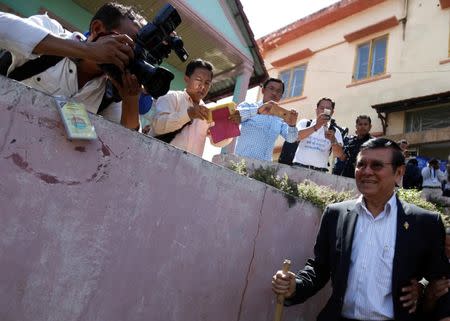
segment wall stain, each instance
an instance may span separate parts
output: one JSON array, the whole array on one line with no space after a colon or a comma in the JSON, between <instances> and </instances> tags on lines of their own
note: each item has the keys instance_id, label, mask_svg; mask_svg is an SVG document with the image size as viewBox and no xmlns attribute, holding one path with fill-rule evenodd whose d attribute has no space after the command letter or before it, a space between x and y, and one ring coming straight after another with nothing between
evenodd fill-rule
<instances>
[{"instance_id":1,"label":"wall stain","mask_svg":"<svg viewBox=\"0 0 450 321\"><path fill-rule=\"evenodd\" d=\"M40 172L36 172L33 168L30 167L28 162L23 159L22 156L17 153L14 153L9 156L3 158L7 159L11 159L14 164L15 165L26 172L31 174L48 184L52 185L56 184L60 184L68 186L73 186L82 184L83 182L79 181L62 181L56 176L45 173ZM99 164L96 170L84 183L88 183L93 181L97 182L108 175L106 168L107 166L103 164ZM100 177L97 179L95 178Z\"/></svg>"}]
</instances>

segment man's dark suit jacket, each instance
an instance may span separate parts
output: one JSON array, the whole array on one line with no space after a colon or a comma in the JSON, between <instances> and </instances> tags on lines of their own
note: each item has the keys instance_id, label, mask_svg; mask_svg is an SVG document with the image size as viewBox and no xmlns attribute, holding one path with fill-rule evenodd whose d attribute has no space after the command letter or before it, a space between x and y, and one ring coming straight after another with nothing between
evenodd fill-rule
<instances>
[{"instance_id":1,"label":"man's dark suit jacket","mask_svg":"<svg viewBox=\"0 0 450 321\"><path fill-rule=\"evenodd\" d=\"M331 276L332 295L323 309L317 317L317 321L332 321L340 319L349 271L353 237L358 215L355 209L356 199L328 206L324 212L314 249L315 258L308 260L305 268L298 273L296 292L293 297L285 301L286 305L301 303L319 291L328 281ZM449 266L444 250L445 230L439 215L398 200L396 244L393 265L392 292L393 299L394 317L396 321L410 321L419 320L418 316L408 313L407 309L403 307L399 299L401 295L401 288L410 284L410 280L415 278L419 281L423 277L429 280L449 276ZM450 296L446 294L438 300L436 315L438 320L450 315Z\"/></svg>"}]
</instances>

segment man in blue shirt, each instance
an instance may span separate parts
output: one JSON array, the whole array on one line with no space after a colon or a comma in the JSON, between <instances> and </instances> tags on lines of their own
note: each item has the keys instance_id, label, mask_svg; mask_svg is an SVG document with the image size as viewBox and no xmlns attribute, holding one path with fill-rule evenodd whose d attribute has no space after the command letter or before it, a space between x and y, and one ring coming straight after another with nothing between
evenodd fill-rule
<instances>
[{"instance_id":1,"label":"man in blue shirt","mask_svg":"<svg viewBox=\"0 0 450 321\"><path fill-rule=\"evenodd\" d=\"M237 108L240 114L241 120L241 134L237 139L235 154L241 156L262 160L271 161L275 142L280 134L287 142L296 142L298 135L298 131L296 125L298 114L295 110L288 111L277 104L280 101L284 91L284 84L280 79L270 78L264 82L262 90L263 96L263 100L256 103L243 102Z\"/></svg>"}]
</instances>

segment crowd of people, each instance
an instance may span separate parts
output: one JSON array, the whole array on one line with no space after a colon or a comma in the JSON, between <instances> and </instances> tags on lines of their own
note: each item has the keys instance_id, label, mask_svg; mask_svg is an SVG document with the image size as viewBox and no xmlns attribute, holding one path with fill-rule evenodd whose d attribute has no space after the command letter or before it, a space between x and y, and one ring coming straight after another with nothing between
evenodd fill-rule
<instances>
[{"instance_id":1,"label":"crowd of people","mask_svg":"<svg viewBox=\"0 0 450 321\"><path fill-rule=\"evenodd\" d=\"M285 139L280 158L281 163L327 173L332 166L334 174L354 178L361 195L357 200L331 205L324 211L314 250L314 256L299 273L277 271L272 280L272 288L278 294L285 295L287 305L303 302L313 295L331 279L333 292L317 320L450 320L449 273L450 244L445 242L444 226L438 215L431 213L399 200L395 192L397 186L422 189L426 198L437 197L444 187L444 198L450 194L449 175L439 169L439 162L433 158L421 171L415 158L409 159L405 169L406 141L395 142L371 136L371 117L360 114L356 119L356 134L347 138L346 133L332 118L336 105L331 98L321 98L315 105L315 119L298 119L298 111L284 109L280 104L286 86L280 79L270 78L262 84L262 102L242 102L229 117L229 121L239 124L241 133L236 140L235 154L271 162L275 143L279 136ZM187 64L184 77L185 90L167 92L153 103L150 122L145 128L141 128L139 117L139 98L143 91L135 75L126 68L134 54L133 47L138 31L147 22L131 8L115 3L107 3L98 10L90 23L88 36L67 31L56 21L43 14L24 19L8 13L0 13L0 48L7 50L0 60L0 72L50 95L59 95L83 102L90 112L99 114L132 130L138 130L198 156L202 155L213 123L208 122L209 112L204 102L213 81L214 69L212 64L201 59L194 59ZM99 65L112 64L121 70L121 79L110 78ZM119 94L120 102L104 100L109 81ZM228 145L233 139L229 138L214 144L220 147ZM329 165L330 154L336 158L335 164Z\"/></svg>"}]
</instances>

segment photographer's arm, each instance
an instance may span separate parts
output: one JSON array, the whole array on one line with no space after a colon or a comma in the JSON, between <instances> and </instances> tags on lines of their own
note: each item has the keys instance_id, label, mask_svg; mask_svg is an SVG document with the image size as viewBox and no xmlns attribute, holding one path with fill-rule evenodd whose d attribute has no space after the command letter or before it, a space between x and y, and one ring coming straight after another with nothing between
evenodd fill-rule
<instances>
[{"instance_id":1,"label":"photographer's arm","mask_svg":"<svg viewBox=\"0 0 450 321\"><path fill-rule=\"evenodd\" d=\"M320 114L318 118L316 119L316 123L313 125L305 128L298 131L298 141L305 139L318 130L328 122L329 118L330 117L324 114Z\"/></svg>"},{"instance_id":2,"label":"photographer's arm","mask_svg":"<svg viewBox=\"0 0 450 321\"><path fill-rule=\"evenodd\" d=\"M128 35L111 35L99 38L96 42L82 42L70 39L65 39L57 37L51 34L49 34L33 48L33 53L39 55L49 55L78 58L93 61L99 64L110 63L116 65L123 71L129 60L133 58L133 52L132 47L134 46L133 41Z\"/></svg>"},{"instance_id":3,"label":"photographer's arm","mask_svg":"<svg viewBox=\"0 0 450 321\"><path fill-rule=\"evenodd\" d=\"M341 146L338 142L334 142L336 143L333 143L332 148L333 155L343 161L344 160L346 159L342 145Z\"/></svg>"},{"instance_id":4,"label":"photographer's arm","mask_svg":"<svg viewBox=\"0 0 450 321\"><path fill-rule=\"evenodd\" d=\"M325 133L325 137L332 143L331 148L333 155L341 160L345 160L345 156L343 146L342 148L343 140L342 142L342 137L338 131L332 129L328 129Z\"/></svg>"},{"instance_id":5,"label":"photographer's arm","mask_svg":"<svg viewBox=\"0 0 450 321\"><path fill-rule=\"evenodd\" d=\"M35 59L39 55L51 55L65 57L70 57L90 60L99 63L111 63L115 64L123 70L123 67L133 55L133 40L126 35L113 35L102 37L96 42L82 42L75 39L63 38L71 36L58 22L49 18L45 15L38 15L27 18L22 18L12 14L0 12L0 48L10 51L16 55L20 55L20 59Z\"/></svg>"}]
</instances>

